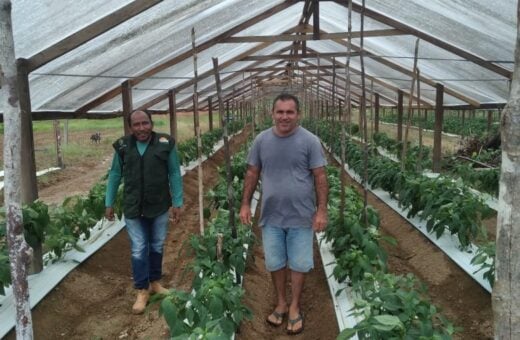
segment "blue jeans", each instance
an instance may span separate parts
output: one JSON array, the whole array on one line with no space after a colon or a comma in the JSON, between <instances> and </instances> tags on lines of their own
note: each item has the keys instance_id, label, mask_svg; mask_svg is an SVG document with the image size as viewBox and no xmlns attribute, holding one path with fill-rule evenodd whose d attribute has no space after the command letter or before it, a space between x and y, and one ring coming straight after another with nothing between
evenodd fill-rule
<instances>
[{"instance_id":1,"label":"blue jeans","mask_svg":"<svg viewBox=\"0 0 520 340\"><path fill-rule=\"evenodd\" d=\"M309 272L314 267L313 258L313 229L310 227L299 227L287 228L265 225L262 228L262 237L265 261L267 271L272 272L288 267L293 271L303 273Z\"/></svg>"},{"instance_id":2,"label":"blue jeans","mask_svg":"<svg viewBox=\"0 0 520 340\"><path fill-rule=\"evenodd\" d=\"M125 218L126 228L130 238L131 244L131 260L134 284L134 288L139 289L148 289L149 283L160 279L162 275L162 263L164 242L166 238L169 221L168 211L154 218L146 218L142 217L133 219Z\"/></svg>"}]
</instances>

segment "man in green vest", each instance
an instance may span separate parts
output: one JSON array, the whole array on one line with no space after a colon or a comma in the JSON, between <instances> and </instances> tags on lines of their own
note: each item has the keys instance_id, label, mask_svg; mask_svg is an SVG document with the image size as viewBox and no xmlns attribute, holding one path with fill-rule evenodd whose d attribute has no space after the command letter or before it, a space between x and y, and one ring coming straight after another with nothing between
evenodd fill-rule
<instances>
[{"instance_id":1,"label":"man in green vest","mask_svg":"<svg viewBox=\"0 0 520 340\"><path fill-rule=\"evenodd\" d=\"M132 134L119 138L113 145L115 151L108 179L105 203L106 208L105 217L110 220L114 219L114 204L120 182L123 178L124 189L123 210L127 230L131 243L131 258L134 286L137 290L137 298L132 309L133 314L139 314L143 313L147 305L150 293L165 293L169 291L161 286L163 248L170 219L175 223L179 222L183 201L182 180L177 152L174 139L168 135L154 132L152 119L149 113L138 110L131 113L128 120Z\"/></svg>"}]
</instances>

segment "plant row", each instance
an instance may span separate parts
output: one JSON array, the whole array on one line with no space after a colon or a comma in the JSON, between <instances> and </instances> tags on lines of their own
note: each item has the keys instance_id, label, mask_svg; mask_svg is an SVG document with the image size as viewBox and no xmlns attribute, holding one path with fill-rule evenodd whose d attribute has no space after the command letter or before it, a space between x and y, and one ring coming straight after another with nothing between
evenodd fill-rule
<instances>
[{"instance_id":1,"label":"plant row","mask_svg":"<svg viewBox=\"0 0 520 340\"><path fill-rule=\"evenodd\" d=\"M415 171L401 171L400 164L380 155L373 146L368 146L367 182L374 188L380 188L387 192L398 201L401 208L408 211L407 217L417 217L425 221L428 232L434 233L438 239L446 232L457 237L462 250L468 251L474 243L481 244L472 262L483 270L483 275L492 285L494 280L494 250L487 238L487 231L482 221L495 213L485 203L482 198L475 196L464 184L461 180L454 181L448 177L429 178ZM362 149L358 144L347 138L346 143L346 159L350 167L359 174L364 173L364 154ZM341 150L339 138L330 138L329 134L339 135L339 127L320 122L317 127L322 139L334 141L329 145L334 154L339 155Z\"/></svg>"},{"instance_id":2,"label":"plant row","mask_svg":"<svg viewBox=\"0 0 520 340\"><path fill-rule=\"evenodd\" d=\"M333 275L338 282L344 282L351 286L355 297L354 306L350 313L362 320L353 327L345 329L339 334L338 339L348 339L357 334L359 339L450 339L455 330L453 326L428 299L426 288L412 273L405 276L387 273L387 254L380 245L380 240L395 244L395 240L381 235L379 231L379 215L370 205L365 208L361 196L353 187L345 187L345 208L340 211L340 198L341 184L339 178L339 169L329 167L327 171L330 190L329 195L329 224L325 232L324 240L329 241L336 260Z\"/></svg>"},{"instance_id":3,"label":"plant row","mask_svg":"<svg viewBox=\"0 0 520 340\"><path fill-rule=\"evenodd\" d=\"M105 211L106 175L101 181L93 186L86 197L75 196L67 198L60 206L52 207L40 201L36 201L30 204L24 205L22 209L25 241L33 248L41 244L44 250L49 253L51 260L56 261L67 251L72 249L83 250L76 245L80 239L85 240L89 238L91 229L104 215ZM2 212L0 223L0 295L6 294L4 288L11 284L11 280L8 251L6 241L6 228L5 213ZM193 138L185 142L179 143L178 148L180 157L185 164L197 157L196 144L197 139ZM218 129L202 134L204 154L209 155L214 145L222 135L222 129ZM119 189L114 208L117 214L121 217L122 207L122 185ZM230 131L236 132L240 127L241 122L237 121L229 124ZM195 145L194 152L191 146Z\"/></svg>"},{"instance_id":4,"label":"plant row","mask_svg":"<svg viewBox=\"0 0 520 340\"><path fill-rule=\"evenodd\" d=\"M445 174L456 179L460 178L465 184L475 189L489 194L494 196L498 196L500 169L496 168L485 169L481 168L477 169L473 167L473 164L467 163L460 163L455 156L443 161L442 167ZM432 149L426 146L422 146L421 151L417 145L413 146L409 142L405 163L406 169L410 171L420 171L423 169L431 169L432 165L431 157ZM402 153L403 143L389 137L384 133L375 133L373 137L374 143L378 146L382 147L391 153L398 156ZM476 161L485 162L485 160L495 156L497 151L487 151L483 150L481 153L471 158ZM419 153L421 153L421 157L419 159Z\"/></svg>"},{"instance_id":5,"label":"plant row","mask_svg":"<svg viewBox=\"0 0 520 340\"><path fill-rule=\"evenodd\" d=\"M197 151L197 137L193 137L184 141L177 146L179 155L180 163L186 166L192 161L196 160L198 156ZM201 140L202 148L201 153L208 157L212 154L214 145L223 137L223 128L218 128L207 132L201 135ZM228 133L232 134L240 130L243 126L243 122L239 121L233 121L227 123Z\"/></svg>"},{"instance_id":6,"label":"plant row","mask_svg":"<svg viewBox=\"0 0 520 340\"><path fill-rule=\"evenodd\" d=\"M466 118L464 121L459 117L450 115L445 115L443 119L443 132L467 136L484 136L489 134L493 135L498 133L499 124L492 124L490 132L488 129L488 122L487 118L479 117ZM422 117L416 115L412 117L412 125L417 126L422 125L423 129L433 130L435 125L435 116L430 114L426 120ZM380 116L380 121L391 123L397 123L398 119L397 114Z\"/></svg>"},{"instance_id":7,"label":"plant row","mask_svg":"<svg viewBox=\"0 0 520 340\"><path fill-rule=\"evenodd\" d=\"M224 169L219 169L220 179L217 185L208 195L212 203L214 217L208 224L203 235L193 235L190 239L190 245L189 252L194 258L191 268L193 272L192 293L172 288L168 294L159 297L152 302L160 303L159 312L165 319L170 329L171 339L229 339L237 330L242 320L252 317L252 313L241 301L245 291L237 283L237 278L244 275L248 250L254 241L254 235L249 227L240 224L236 213L234 217L237 228L236 237L233 237L229 221L226 174ZM233 158L232 162L235 203L235 208L239 208L245 165L244 152ZM218 237L223 237L223 243L221 256L217 251Z\"/></svg>"}]
</instances>

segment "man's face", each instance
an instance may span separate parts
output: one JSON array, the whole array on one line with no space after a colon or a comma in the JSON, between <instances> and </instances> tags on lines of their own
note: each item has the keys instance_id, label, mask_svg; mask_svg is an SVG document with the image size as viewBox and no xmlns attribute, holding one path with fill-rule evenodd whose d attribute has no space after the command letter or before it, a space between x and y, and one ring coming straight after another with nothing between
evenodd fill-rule
<instances>
[{"instance_id":1,"label":"man's face","mask_svg":"<svg viewBox=\"0 0 520 340\"><path fill-rule=\"evenodd\" d=\"M153 125L149 118L147 114L141 111L137 111L131 114L131 122L130 126L132 133L138 141L145 142L149 140L151 136Z\"/></svg>"},{"instance_id":2,"label":"man's face","mask_svg":"<svg viewBox=\"0 0 520 340\"><path fill-rule=\"evenodd\" d=\"M275 125L276 133L281 136L286 136L290 134L294 131L298 125L299 119L299 114L296 108L296 103L292 100L287 100L285 101L279 100L275 103L272 115Z\"/></svg>"}]
</instances>

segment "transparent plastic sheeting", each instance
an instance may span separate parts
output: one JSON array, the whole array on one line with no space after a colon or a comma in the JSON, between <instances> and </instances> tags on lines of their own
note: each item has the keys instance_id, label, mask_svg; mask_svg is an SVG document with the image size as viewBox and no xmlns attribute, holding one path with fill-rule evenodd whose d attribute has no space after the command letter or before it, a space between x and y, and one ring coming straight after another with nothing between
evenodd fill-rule
<instances>
[{"instance_id":1,"label":"transparent plastic sheeting","mask_svg":"<svg viewBox=\"0 0 520 340\"><path fill-rule=\"evenodd\" d=\"M516 26L516 2L511 0L501 0L498 11L494 2L473 0L463 1L400 1L367 0L365 5L403 23L489 60L502 61L513 61ZM508 97L508 83L506 78L468 61L461 61L461 57L424 41L419 41L419 58L418 65L422 75L483 103L495 103L505 102ZM367 51L380 56L388 56L384 59L412 71L416 37L409 35L402 36L370 37L364 39L364 47ZM384 65L373 59L366 57L365 62L366 73L375 76L401 89L409 89L411 85L411 78ZM321 19L326 15L336 18L336 20L322 19L322 28L328 31L347 31L346 24L337 18L348 17L347 8L332 2L326 2L320 8ZM310 41L307 46L322 51L329 51L341 49L346 51L346 47L330 41ZM382 24L374 24L373 20L365 17L365 30L390 28ZM427 99L434 102L435 90L422 82L421 87ZM352 12L352 31L360 32L360 17L358 13ZM445 105L458 105L467 103L445 94ZM359 57L353 57L350 64L360 70ZM396 94L382 88L386 95L396 99ZM353 39L353 46L359 47L361 39ZM513 64L501 64L511 70Z\"/></svg>"},{"instance_id":2,"label":"transparent plastic sheeting","mask_svg":"<svg viewBox=\"0 0 520 340\"><path fill-rule=\"evenodd\" d=\"M130 75L136 75L173 57L191 49L191 28L195 28L197 40L202 43L268 9L282 2L270 0L258 2L252 7L250 1L242 0L232 0L180 1L166 0L134 17L37 70L30 78L33 110L71 110L76 109L105 92L119 85ZM34 10L33 2L27 2L26 6L14 14L14 26L23 21L27 14ZM64 2L64 6L69 6L68 10L72 10L88 15L91 6L84 7L82 2ZM74 77L39 75L43 74L108 75L112 78ZM24 32L39 30L29 22L24 28ZM51 41L59 41L69 34L61 35L62 30L56 30L57 37ZM28 52L20 48L19 56L32 55L32 50ZM103 15L99 14L84 24L93 23ZM60 13L59 9L52 12Z\"/></svg>"},{"instance_id":3,"label":"transparent plastic sheeting","mask_svg":"<svg viewBox=\"0 0 520 340\"><path fill-rule=\"evenodd\" d=\"M30 79L32 106L34 110L75 110L106 92L118 86L130 76L135 76L191 49L191 28L195 28L197 43L205 42L284 1L268 0L253 2L249 0L165 0L31 73ZM516 0L487 1L475 0L434 1L412 0L366 0L366 7L405 24L510 69L512 65L516 29ZM69 35L109 14L130 2L121 0L103 1L40 1L18 0L13 4L13 22L17 57L29 57ZM421 41L419 49L419 66L422 75L483 103L504 103L509 95L506 78L470 62L444 59L463 59L431 44ZM415 38L411 36L367 37L364 42L366 49L407 70L412 70ZM163 93L161 89L183 84L193 71L192 60L187 60L159 73L157 77L137 84L143 91L135 91L135 103L145 102ZM303 1L295 4L236 35L277 35L296 25L301 17ZM347 26L348 8L330 1L320 2L321 29L327 32L346 32ZM211 57L228 60L259 44L221 44L200 53L200 72L211 69ZM410 88L410 78L373 59L366 58L366 73L381 78L397 88ZM330 41L309 41L308 46L320 52L346 52L346 47ZM390 26L365 17L365 30L386 29ZM121 102L118 98L95 109L111 111L121 109ZM360 15L355 11L352 16L352 31L359 31ZM432 101L435 93L423 83L421 87L426 99ZM445 105L466 104L446 94ZM381 89L385 96L396 98L395 91ZM359 67L359 57L351 59L353 67ZM182 77L178 79L159 79L168 76ZM360 39L353 39L353 44L359 47Z\"/></svg>"}]
</instances>

